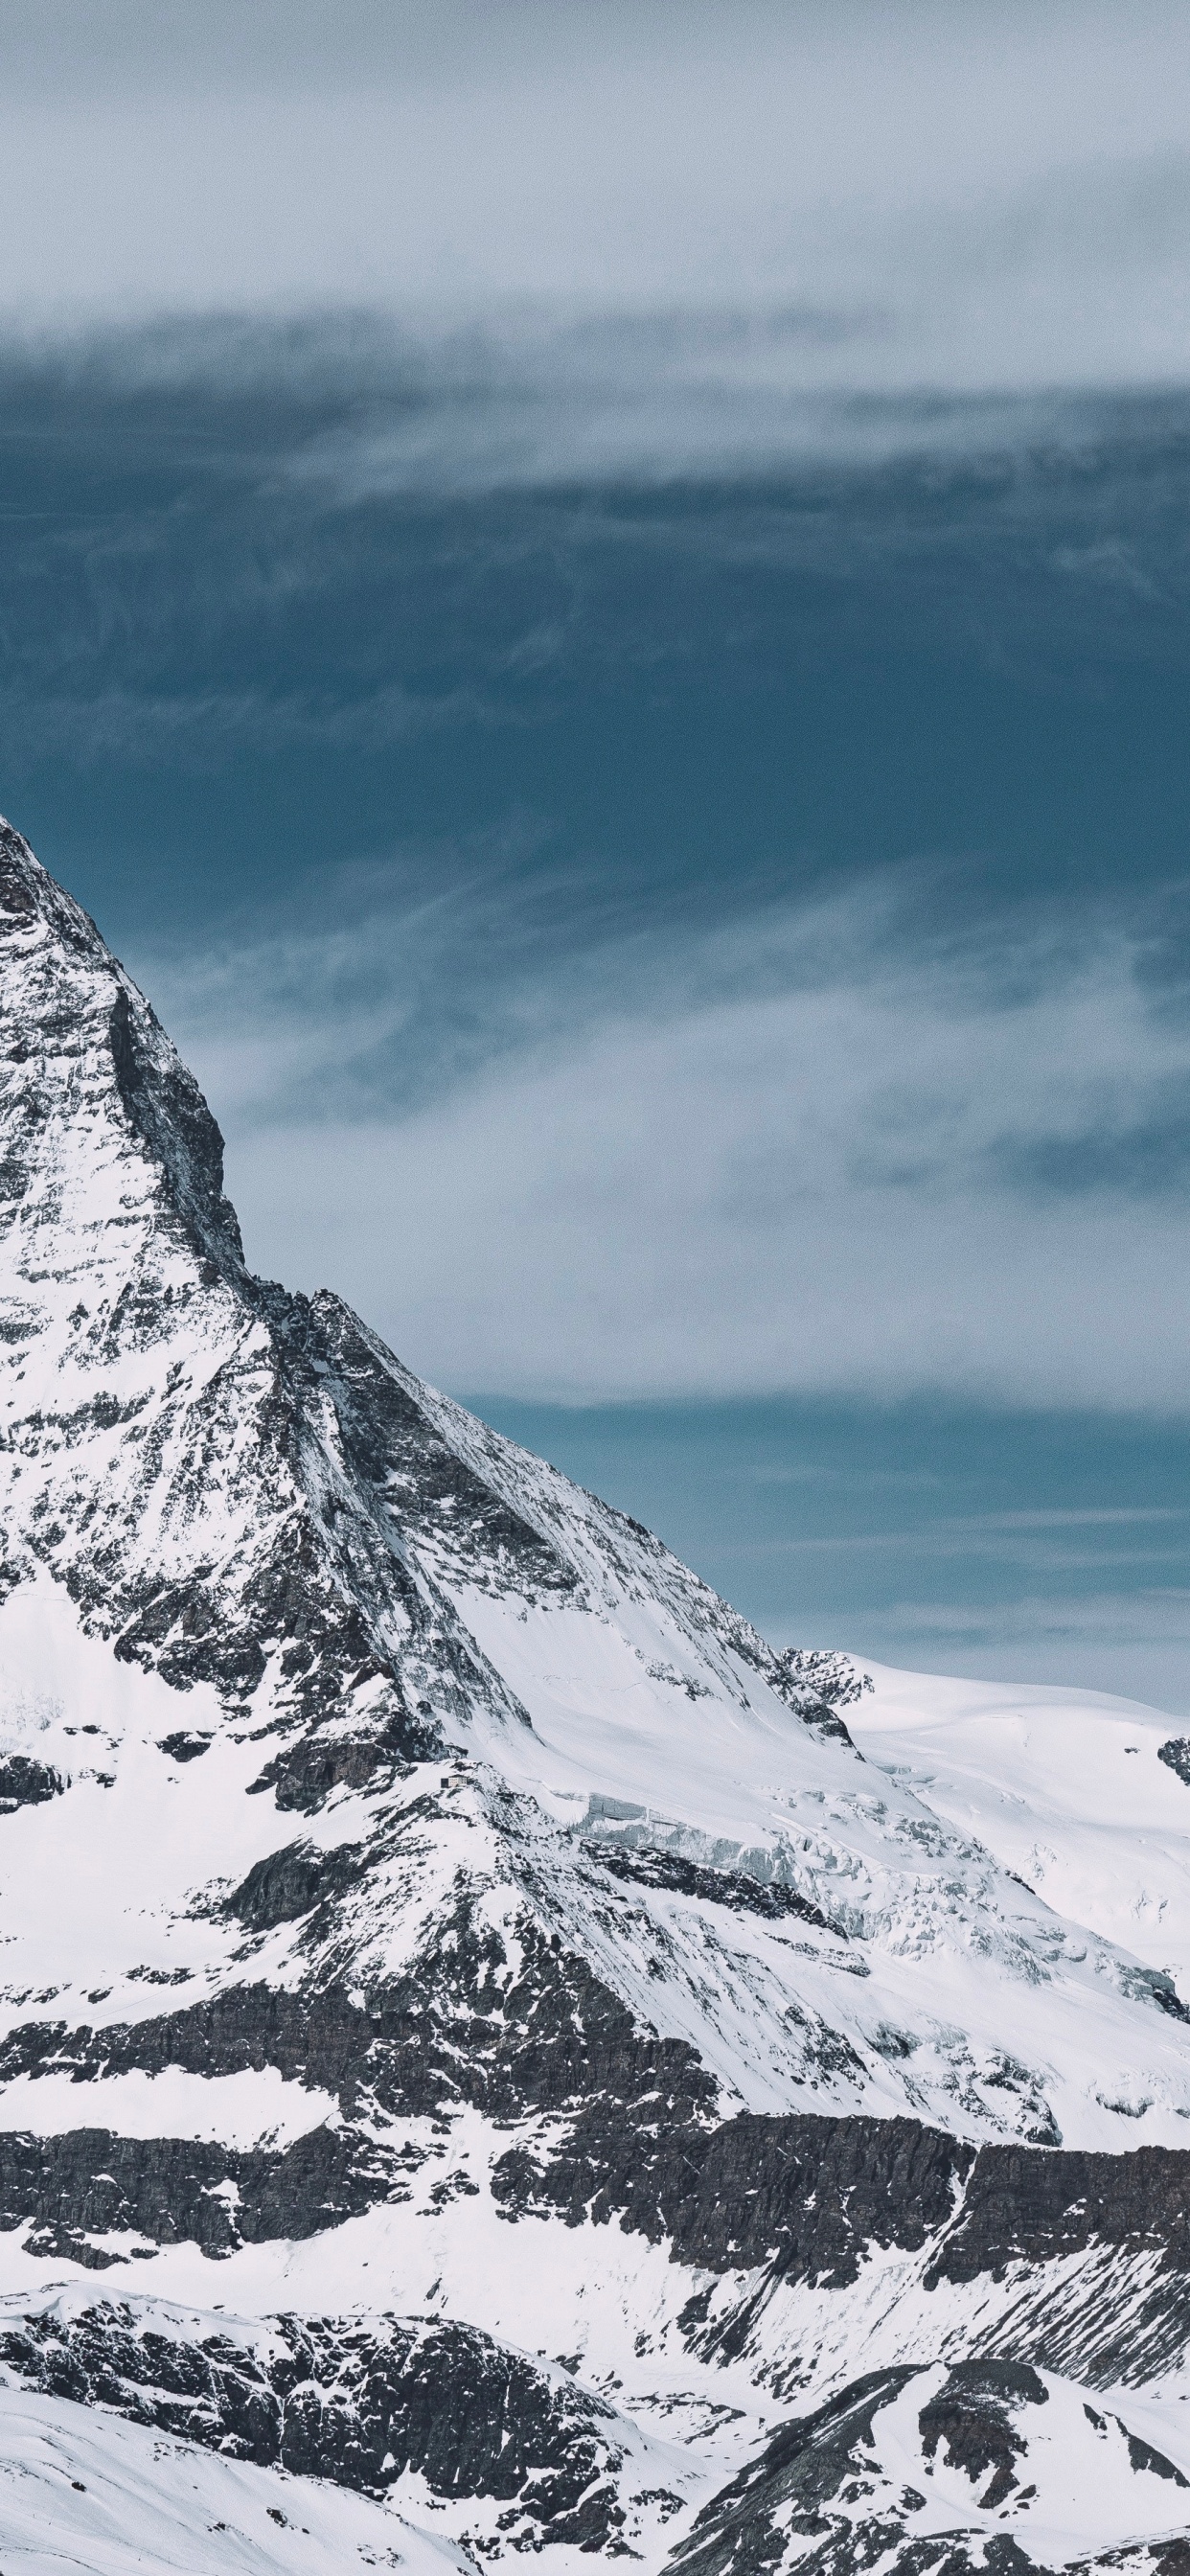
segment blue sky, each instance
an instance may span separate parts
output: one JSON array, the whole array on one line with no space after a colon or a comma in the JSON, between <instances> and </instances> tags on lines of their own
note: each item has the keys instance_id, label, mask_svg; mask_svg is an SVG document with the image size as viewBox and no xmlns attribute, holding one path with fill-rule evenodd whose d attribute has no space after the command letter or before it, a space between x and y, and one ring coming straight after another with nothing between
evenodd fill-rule
<instances>
[{"instance_id":1,"label":"blue sky","mask_svg":"<svg viewBox=\"0 0 1190 2576\"><path fill-rule=\"evenodd\" d=\"M1190 955L1187 925L1190 27L1174 9L877 6L383 7L172 7L0 6L0 135L9 174L0 298L0 804L94 912L201 1073L222 1123L251 1258L296 1284L340 1287L416 1366L653 1522L769 1629L937 1668L1060 1676L1190 1706L1186 1533Z\"/></svg>"}]
</instances>

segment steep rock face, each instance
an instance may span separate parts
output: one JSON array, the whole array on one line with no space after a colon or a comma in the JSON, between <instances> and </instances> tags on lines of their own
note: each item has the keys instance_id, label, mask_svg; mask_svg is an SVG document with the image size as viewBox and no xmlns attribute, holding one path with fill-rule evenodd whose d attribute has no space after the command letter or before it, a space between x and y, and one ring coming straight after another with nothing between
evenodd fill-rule
<instances>
[{"instance_id":1,"label":"steep rock face","mask_svg":"<svg viewBox=\"0 0 1190 2576\"><path fill-rule=\"evenodd\" d=\"M263 2477L322 2476L417 2512L480 2557L547 2543L558 2565L627 2550L653 2564L867 2567L878 2527L906 2571L1033 2545L1019 2478L935 2560L937 2461L987 2441L1015 2461L1038 2370L1098 2391L1124 2381L1176 2426L1190 2322L1190 1995L1174 1933L1128 1941L1159 1818L1172 1928L1190 1880L1190 1804L1167 1725L1128 1717L1119 1762L1145 1783L1135 1825L1089 1881L1066 1854L1060 1910L1019 1827L1015 1773L973 1831L965 1781L996 1776L985 1745L970 1774L883 1755L881 1708L843 1657L779 1655L654 1539L421 1383L332 1295L301 1299L247 1273L213 1118L147 1005L83 913L0 826L0 2285L4 2368L41 2403L114 2409L132 2425L237 2453ZM855 2461L916 2397L911 2510Z\"/></svg>"},{"instance_id":2,"label":"steep rock face","mask_svg":"<svg viewBox=\"0 0 1190 2576\"><path fill-rule=\"evenodd\" d=\"M1024 2575L1038 2564L1055 2565L1055 2542L1081 2570L1134 2569L1137 2576L1177 2576L1185 2545L1171 2530L1190 2492L1183 2471L1115 2410L1092 2406L1072 2386L1013 2362L970 2361L945 2370L873 2372L777 2434L757 2460L703 2510L672 2561L676 2576L756 2576L777 2566L795 2565L813 2576L849 2576L853 2569L879 2566L882 2576Z\"/></svg>"},{"instance_id":3,"label":"steep rock face","mask_svg":"<svg viewBox=\"0 0 1190 2576\"><path fill-rule=\"evenodd\" d=\"M222 1141L215 1123L152 1013L77 906L46 877L7 826L0 837L0 1061L4 1061L0 1330L12 1356L3 1393L8 1544L48 1568L121 1658L153 1666L177 1689L209 1680L229 1712L260 1704L278 1726L322 1718L341 1739L365 1693L362 1739L377 1756L423 1751L437 1742L432 1698L459 1705L458 1669L472 1689L480 1678L444 1602L437 1600L345 1467L333 1406L325 1396L326 1336L311 1307L247 1277L235 1217L222 1193ZM368 1758L351 1748L326 1756L332 1776ZM400 1653L405 1688L393 1679L393 1653Z\"/></svg>"},{"instance_id":4,"label":"steep rock face","mask_svg":"<svg viewBox=\"0 0 1190 2576\"><path fill-rule=\"evenodd\" d=\"M178 2314L99 2305L87 2311L28 2319L0 2338L0 2356L23 2383L65 2399L113 2408L131 2419L265 2467L280 2464L293 2475L321 2477L380 2496L420 2476L434 2495L480 2508L495 2504L506 2546L520 2550L572 2544L587 2554L625 2555L683 2508L683 2496L663 2490L621 2498L625 2469L642 2474L642 2445L610 2405L466 2326L432 2320L277 2320L266 2333L226 2328L193 2340Z\"/></svg>"}]
</instances>

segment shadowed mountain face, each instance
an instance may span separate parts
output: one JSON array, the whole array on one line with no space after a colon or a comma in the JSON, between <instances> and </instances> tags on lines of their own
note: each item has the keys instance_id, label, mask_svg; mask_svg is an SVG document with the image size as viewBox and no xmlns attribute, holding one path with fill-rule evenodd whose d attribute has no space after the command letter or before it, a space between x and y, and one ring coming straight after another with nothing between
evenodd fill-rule
<instances>
[{"instance_id":1,"label":"shadowed mountain face","mask_svg":"<svg viewBox=\"0 0 1190 2576\"><path fill-rule=\"evenodd\" d=\"M1190 2462L1178 2390L1190 2328L1190 2013L1141 1901L1155 1833L1168 1871L1190 1867L1190 1800L1176 1743L1138 1712L1144 1809L1045 1899L1037 1867L903 1761L885 1762L844 1659L778 1654L655 1540L416 1380L335 1297L299 1298L246 1272L214 1120L156 1020L86 918L7 826L0 829L0 1940L0 2360L17 2399L68 2428L92 2407L122 2477L181 2441L241 2462L253 2495L313 2477L370 2499L400 2563L541 2548L699 2569L1114 2565L1175 2571ZM1027 1819L1031 1779L1008 1747L1003 1798Z\"/></svg>"}]
</instances>

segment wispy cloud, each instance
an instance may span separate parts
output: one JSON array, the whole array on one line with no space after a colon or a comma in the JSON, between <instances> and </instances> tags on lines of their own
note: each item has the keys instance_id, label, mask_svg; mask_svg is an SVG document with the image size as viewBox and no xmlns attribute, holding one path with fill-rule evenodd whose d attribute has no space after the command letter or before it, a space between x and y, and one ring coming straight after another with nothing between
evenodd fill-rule
<instances>
[{"instance_id":1,"label":"wispy cloud","mask_svg":"<svg viewBox=\"0 0 1190 2576\"><path fill-rule=\"evenodd\" d=\"M1106 1587L1098 1592L1066 1594L1030 1589L1011 1602L985 1605L961 1601L907 1599L859 1620L868 1653L881 1660L929 1671L974 1673L991 1680L1042 1682L1115 1694L1176 1713L1190 1714L1190 1589L1173 1585L1161 1588ZM770 1623L776 1643L786 1642L781 1622Z\"/></svg>"},{"instance_id":2,"label":"wispy cloud","mask_svg":"<svg viewBox=\"0 0 1190 2576\"><path fill-rule=\"evenodd\" d=\"M1087 697L1135 667L1181 665L1190 577L1186 506L1187 398L854 398L822 415L806 450L787 420L775 446L750 449L743 413L720 455L663 427L628 484L625 445L592 462L580 332L550 382L533 374L545 344L529 335L518 362L473 332L466 360L373 316L341 314L293 323L225 319L86 333L67 346L0 346L0 639L0 751L18 775L44 762L195 773L307 753L328 766L449 734L467 760L493 731L524 735L566 716L574 743L635 692L641 713L718 662L742 713L851 664L867 676L915 652L1026 687ZM643 400L664 367L617 325L600 361L614 387L620 341ZM510 405L527 426L522 450L499 425ZM716 415L698 396L691 416L705 427ZM503 474L531 488L490 490Z\"/></svg>"},{"instance_id":3,"label":"wispy cloud","mask_svg":"<svg viewBox=\"0 0 1190 2576\"><path fill-rule=\"evenodd\" d=\"M740 921L730 933L604 943L537 987L530 944L485 986L464 892L387 912L375 898L351 926L195 963L171 1013L224 1119L254 1257L268 1268L342 1286L423 1369L452 1383L576 1394L789 1388L965 1388L1012 1399L1185 1407L1190 1156L1145 1154L1143 1140L1190 1091L1190 1018L1155 1004L1136 967L1145 942L1128 919L1105 914L1075 941L1035 913L963 944L954 929L905 942L903 915L917 921L923 884L914 876ZM453 980L453 1011L426 998Z\"/></svg>"},{"instance_id":4,"label":"wispy cloud","mask_svg":"<svg viewBox=\"0 0 1190 2576\"><path fill-rule=\"evenodd\" d=\"M22 761L29 765L64 758L82 770L117 761L129 771L156 771L178 776L217 771L244 755L384 750L448 728L498 725L514 721L512 715L470 687L419 693L398 682L337 699L323 692L283 692L262 684L233 691L192 686L169 695L146 679L139 688L118 684L93 692L84 684L68 694L46 689L0 689L0 741L19 741Z\"/></svg>"},{"instance_id":5,"label":"wispy cloud","mask_svg":"<svg viewBox=\"0 0 1190 2576\"><path fill-rule=\"evenodd\" d=\"M1190 1714L1190 1592L1184 1585L1108 1584L1097 1590L1044 1589L1042 1583L1026 1583L1014 1598L992 1602L951 1597L908 1597L822 1621L767 1619L765 1629L777 1644L803 1640L809 1632L845 1636L852 1650L876 1660L929 1672L960 1672L1009 1683L1045 1682L1087 1693L1111 1693L1177 1714Z\"/></svg>"}]
</instances>

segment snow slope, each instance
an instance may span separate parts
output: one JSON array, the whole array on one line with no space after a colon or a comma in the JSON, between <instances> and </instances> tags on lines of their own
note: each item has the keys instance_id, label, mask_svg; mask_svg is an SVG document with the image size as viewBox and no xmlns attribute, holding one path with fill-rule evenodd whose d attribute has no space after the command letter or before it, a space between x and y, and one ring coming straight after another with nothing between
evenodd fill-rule
<instances>
[{"instance_id":1,"label":"snow slope","mask_svg":"<svg viewBox=\"0 0 1190 2576\"><path fill-rule=\"evenodd\" d=\"M1190 1760L1175 1770L1161 1753L1185 1741L1185 1726L1133 1701L1083 1691L934 1679L869 1666L875 1690L853 1712L853 1734L867 1757L928 1802L932 1810L977 1840L1059 1912L1190 1987Z\"/></svg>"},{"instance_id":2,"label":"snow slope","mask_svg":"<svg viewBox=\"0 0 1190 2576\"><path fill-rule=\"evenodd\" d=\"M819 2572L849 2564L901 2571L987 2569L1125 2568L1137 2576L1185 2565L1186 2428L1168 2414L1157 2424L1153 2411L1090 2403L1080 2390L1054 2375L1012 2364L978 2363L911 2373L870 2374L841 2400L784 2430L702 2516L678 2553L676 2564L691 2575L750 2562ZM1170 2451L1157 2447L1153 2433L1172 2440Z\"/></svg>"},{"instance_id":3,"label":"snow slope","mask_svg":"<svg viewBox=\"0 0 1190 2576\"><path fill-rule=\"evenodd\" d=\"M7 2388L0 2391L0 2521L6 2569L24 2576L59 2576L63 2568L85 2569L88 2576L189 2576L206 2567L248 2576L344 2576L347 2568L379 2567L406 2570L408 2576L452 2576L470 2562L452 2546L366 2499L223 2459L101 2412Z\"/></svg>"}]
</instances>

